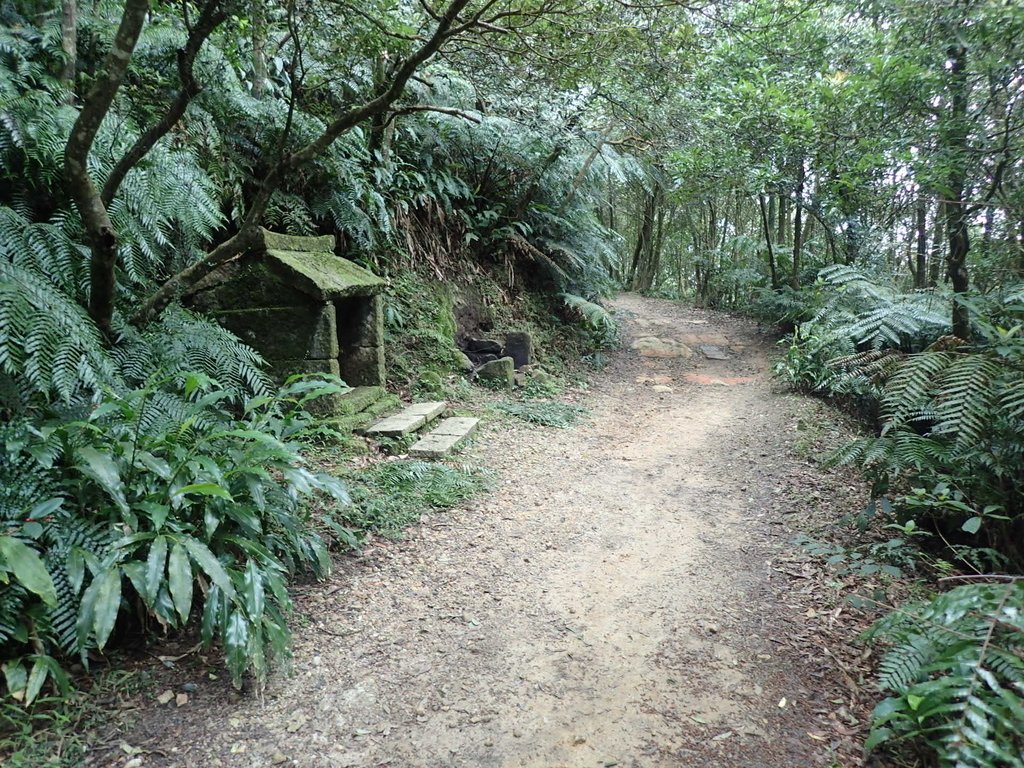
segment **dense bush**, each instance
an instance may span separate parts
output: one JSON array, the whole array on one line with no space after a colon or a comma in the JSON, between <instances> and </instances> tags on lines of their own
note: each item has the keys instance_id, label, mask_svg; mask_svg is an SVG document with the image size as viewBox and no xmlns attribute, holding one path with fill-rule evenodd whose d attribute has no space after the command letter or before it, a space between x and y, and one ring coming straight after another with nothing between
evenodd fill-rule
<instances>
[{"instance_id":1,"label":"dense bush","mask_svg":"<svg viewBox=\"0 0 1024 768\"><path fill-rule=\"evenodd\" d=\"M795 386L857 403L875 418L877 433L855 440L838 450L831 461L857 465L872 483L874 500L867 509L876 515L882 509L889 529L912 530L934 541L933 549L948 572L963 569L975 575L991 569L1019 573L1024 566L1024 360L1024 294L1014 289L995 297L956 297L972 311L973 338L965 341L948 336L949 300L930 292L901 293L847 267L824 270L816 299L820 309L795 329L775 372ZM943 766L1022 766L1020 734L1024 726L1024 665L1021 661L1024 596L1019 580L1004 584L969 584L893 611L868 636L889 646L880 668L880 686L891 694L875 708L868 748L912 744L931 752Z\"/></svg>"},{"instance_id":2,"label":"dense bush","mask_svg":"<svg viewBox=\"0 0 1024 768\"><path fill-rule=\"evenodd\" d=\"M937 754L942 765L963 768L1021 768L1024 760L1024 581L1005 584L982 584L961 586L926 602L901 607L875 626L870 636L891 644L880 664L880 684L890 694L874 708L872 732L866 746L870 749L884 743L918 742Z\"/></svg>"},{"instance_id":3,"label":"dense bush","mask_svg":"<svg viewBox=\"0 0 1024 768\"><path fill-rule=\"evenodd\" d=\"M289 642L287 576L303 570L321 576L330 568L325 546L311 525L309 499L322 493L343 504L348 497L338 480L306 469L296 442L314 426L302 408L312 399L339 389L337 383L297 379L277 393L238 401L205 375L192 374L119 393L108 392L76 417L55 414L49 420L15 420L3 427L2 471L6 481L0 495L4 579L11 581L0 602L0 644L9 660L4 668L10 693L29 699L38 693L37 678L21 674L30 662L34 669L53 669L48 657L75 653L88 663L92 649L103 650L119 626L142 624L164 632L198 620L204 645L219 644L236 685L247 672L262 682L269 659L286 655ZM18 648L32 648L33 656L17 659Z\"/></svg>"}]
</instances>

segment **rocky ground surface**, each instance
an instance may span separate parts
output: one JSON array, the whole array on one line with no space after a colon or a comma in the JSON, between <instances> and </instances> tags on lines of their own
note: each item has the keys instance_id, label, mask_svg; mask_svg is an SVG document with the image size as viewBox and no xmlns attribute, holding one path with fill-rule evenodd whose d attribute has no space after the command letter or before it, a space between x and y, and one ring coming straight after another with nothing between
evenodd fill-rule
<instances>
[{"instance_id":1,"label":"rocky ground surface","mask_svg":"<svg viewBox=\"0 0 1024 768\"><path fill-rule=\"evenodd\" d=\"M358 556L342 558L329 582L306 587L300 599L293 674L274 677L263 696L233 694L223 680L209 680L200 663L186 658L162 670L154 690L126 703L125 723L89 765L224 766L547 768L675 767L770 768L861 765L858 745L870 696L858 671L864 657L851 642L866 620L844 604L837 581L791 544L796 532L834 519L859 501L864 491L844 474L822 472L812 455L836 435L833 416L816 403L784 392L768 375L770 344L753 326L735 318L628 295L616 300L624 325L624 344L588 387L569 396L590 411L586 422L569 430L491 422L458 460L495 470L497 489L455 510L426 518L400 541L375 541ZM165 689L188 694L161 704L156 695Z\"/></svg>"}]
</instances>

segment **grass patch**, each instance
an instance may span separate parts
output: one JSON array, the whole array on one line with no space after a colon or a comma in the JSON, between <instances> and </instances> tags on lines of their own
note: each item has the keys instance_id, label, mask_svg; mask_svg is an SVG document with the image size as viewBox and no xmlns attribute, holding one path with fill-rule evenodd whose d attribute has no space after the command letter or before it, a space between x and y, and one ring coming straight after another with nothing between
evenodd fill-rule
<instances>
[{"instance_id":1,"label":"grass patch","mask_svg":"<svg viewBox=\"0 0 1024 768\"><path fill-rule=\"evenodd\" d=\"M490 474L477 469L420 461L393 461L380 463L347 478L353 506L345 514L347 524L359 529L391 537L399 536L402 529L418 521L422 514L439 509L448 509L490 487Z\"/></svg>"},{"instance_id":2,"label":"grass patch","mask_svg":"<svg viewBox=\"0 0 1024 768\"><path fill-rule=\"evenodd\" d=\"M567 428L577 423L587 412L585 408L556 401L530 401L526 402L504 402L497 404L496 408L502 412L529 423L552 427Z\"/></svg>"},{"instance_id":3,"label":"grass patch","mask_svg":"<svg viewBox=\"0 0 1024 768\"><path fill-rule=\"evenodd\" d=\"M95 748L107 737L111 711L119 702L137 695L151 685L148 674L128 671L113 671L89 682L89 688L75 690L67 696L42 697L26 708L7 697L0 699L0 764L7 768L74 768L84 764L87 756L95 757Z\"/></svg>"}]
</instances>

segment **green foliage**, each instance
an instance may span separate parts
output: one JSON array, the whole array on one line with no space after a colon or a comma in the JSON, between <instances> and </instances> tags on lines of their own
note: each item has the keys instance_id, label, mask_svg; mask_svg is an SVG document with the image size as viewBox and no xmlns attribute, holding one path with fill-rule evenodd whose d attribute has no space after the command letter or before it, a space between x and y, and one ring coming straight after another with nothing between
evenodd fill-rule
<instances>
[{"instance_id":1,"label":"green foliage","mask_svg":"<svg viewBox=\"0 0 1024 768\"><path fill-rule=\"evenodd\" d=\"M0 756L8 768L37 768L44 765L50 768L78 768L87 763L90 751L101 744L109 732L105 726L109 725L108 703L112 700L124 700L139 693L149 680L146 671L105 670L89 681L84 681L84 688L65 692L58 688L59 695L41 696L29 708L12 696L0 699ZM128 725L122 718L121 725ZM122 710L122 716L129 716Z\"/></svg>"},{"instance_id":2,"label":"green foliage","mask_svg":"<svg viewBox=\"0 0 1024 768\"><path fill-rule=\"evenodd\" d=\"M822 270L818 283L812 288L776 295L775 306L785 312L776 322L783 324L800 316L797 310L801 297L806 297L807 308L817 307L812 316L800 323L786 343L786 354L775 364L774 373L792 385L804 389L872 404L881 397L881 387L891 373L900 353L920 350L949 330L949 302L931 293L905 293L870 278L860 271L843 265Z\"/></svg>"},{"instance_id":3,"label":"green foliage","mask_svg":"<svg viewBox=\"0 0 1024 768\"><path fill-rule=\"evenodd\" d=\"M81 418L9 425L5 430L2 523L19 544L0 548L21 589L0 600L0 642L9 647L29 642L61 653L78 653L85 662L89 649L106 647L119 623L147 618L166 631L198 619L204 645L219 644L235 683L248 673L263 683L270 660L287 656L289 636L286 620L291 604L286 587L286 577L303 569L322 576L330 566L325 547L312 528L308 500L320 494L345 504L346 491L336 479L305 469L295 440L311 427L304 406L317 397L340 390L336 383L303 379L292 381L282 391L235 404L229 392L202 374L190 374L178 386L172 378L119 394L109 393ZM10 662L17 683L22 662ZM34 558L25 552L30 545L42 553ZM37 571L40 557L48 574Z\"/></svg>"},{"instance_id":4,"label":"green foliage","mask_svg":"<svg viewBox=\"0 0 1024 768\"><path fill-rule=\"evenodd\" d=\"M849 339L859 349L876 349L889 348L909 350L918 349L949 330L950 300L934 292L905 292L870 277L860 270L846 266L839 265L826 268L819 273L826 292L824 305L812 321L815 325L844 339Z\"/></svg>"},{"instance_id":5,"label":"green foliage","mask_svg":"<svg viewBox=\"0 0 1024 768\"><path fill-rule=\"evenodd\" d=\"M410 271L395 277L392 283L392 290L385 305L385 336L390 380L406 386L416 385L425 371L434 371L442 375L457 369L456 325L451 294L447 286L430 282Z\"/></svg>"},{"instance_id":6,"label":"green foliage","mask_svg":"<svg viewBox=\"0 0 1024 768\"><path fill-rule=\"evenodd\" d=\"M392 537L400 535L402 529L417 521L423 513L450 508L484 490L489 486L490 478L486 473L465 467L455 467L439 463L403 460L381 462L348 478L353 505L345 513L346 524L357 529L373 532Z\"/></svg>"},{"instance_id":7,"label":"green foliage","mask_svg":"<svg viewBox=\"0 0 1024 768\"><path fill-rule=\"evenodd\" d=\"M534 400L521 402L504 402L496 404L497 409L504 413L529 423L553 427L567 428L577 423L581 417L585 415L586 409L582 407L551 400Z\"/></svg>"},{"instance_id":8,"label":"green foliage","mask_svg":"<svg viewBox=\"0 0 1024 768\"><path fill-rule=\"evenodd\" d=\"M868 749L906 740L918 741L936 754L940 765L985 768L1020 768L1024 763L1024 599L1024 581L1003 584L975 584L958 587L927 602L902 607L879 622L868 637L890 644L880 666L880 685L893 694L879 703L874 710Z\"/></svg>"},{"instance_id":9,"label":"green foliage","mask_svg":"<svg viewBox=\"0 0 1024 768\"><path fill-rule=\"evenodd\" d=\"M618 340L618 324L612 314L601 305L574 294L562 293L561 296L567 308L576 316L582 320L593 349L607 348L615 345Z\"/></svg>"},{"instance_id":10,"label":"green foliage","mask_svg":"<svg viewBox=\"0 0 1024 768\"><path fill-rule=\"evenodd\" d=\"M80 272L81 253L56 226L30 223L10 208L0 207L0 376L17 377L17 394L7 408L34 396L52 396L68 403L84 390L95 389L114 376L111 360L102 347L98 333L83 309L76 301L77 285L76 273Z\"/></svg>"},{"instance_id":11,"label":"green foliage","mask_svg":"<svg viewBox=\"0 0 1024 768\"><path fill-rule=\"evenodd\" d=\"M789 332L801 323L811 321L820 310L824 296L820 286L816 284L810 288L795 290L786 285L777 290L762 288L756 291L752 303L743 310L751 316L761 322L780 329Z\"/></svg>"},{"instance_id":12,"label":"green foliage","mask_svg":"<svg viewBox=\"0 0 1024 768\"><path fill-rule=\"evenodd\" d=\"M816 539L804 534L799 534L795 539L795 543L813 556L820 557L839 575L852 574L861 578L877 578L879 574L894 578L899 578L904 575L905 570L911 570L915 567L916 551L903 539L897 537L852 548L844 547L835 543Z\"/></svg>"},{"instance_id":13,"label":"green foliage","mask_svg":"<svg viewBox=\"0 0 1024 768\"><path fill-rule=\"evenodd\" d=\"M947 349L934 349L909 356L891 370L880 395L882 426L880 436L862 438L838 451L835 461L860 465L874 481L877 493L911 485L898 504L913 514L934 521L968 541L1003 552L1015 565L1024 562L1024 554L1019 545L1019 532L1024 513L1024 449L1019 436L1024 433L1024 343L1019 322L1009 329L979 320L974 321L983 340L973 346L954 345ZM1024 305L1014 302L1003 307L1011 315L1024 316Z\"/></svg>"}]
</instances>

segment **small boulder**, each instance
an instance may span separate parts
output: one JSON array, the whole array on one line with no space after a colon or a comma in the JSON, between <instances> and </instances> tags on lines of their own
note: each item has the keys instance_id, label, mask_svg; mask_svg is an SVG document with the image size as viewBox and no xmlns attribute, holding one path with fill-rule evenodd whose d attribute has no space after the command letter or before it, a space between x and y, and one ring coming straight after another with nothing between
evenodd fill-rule
<instances>
[{"instance_id":1,"label":"small boulder","mask_svg":"<svg viewBox=\"0 0 1024 768\"><path fill-rule=\"evenodd\" d=\"M458 368L463 371L468 373L472 372L475 366L473 362L465 353L458 351L455 355L455 362Z\"/></svg>"},{"instance_id":2,"label":"small boulder","mask_svg":"<svg viewBox=\"0 0 1024 768\"><path fill-rule=\"evenodd\" d=\"M514 366L517 370L533 363L533 349L532 336L526 332L511 332L505 335L505 343L503 355L512 358L514 362Z\"/></svg>"},{"instance_id":3,"label":"small boulder","mask_svg":"<svg viewBox=\"0 0 1024 768\"><path fill-rule=\"evenodd\" d=\"M690 358L693 354L692 350L677 339L669 338L662 339L657 337L649 336L640 338L634 341L631 346L638 351L641 356L646 357L675 358Z\"/></svg>"},{"instance_id":4,"label":"small boulder","mask_svg":"<svg viewBox=\"0 0 1024 768\"><path fill-rule=\"evenodd\" d=\"M439 393L443 388L443 381L440 375L436 371L428 370L421 373L419 379L419 387L423 390L432 393Z\"/></svg>"},{"instance_id":5,"label":"small boulder","mask_svg":"<svg viewBox=\"0 0 1024 768\"><path fill-rule=\"evenodd\" d=\"M514 362L511 357L503 357L498 359L484 363L477 371L478 380L491 387L512 391L515 381L515 373Z\"/></svg>"},{"instance_id":6,"label":"small boulder","mask_svg":"<svg viewBox=\"0 0 1024 768\"><path fill-rule=\"evenodd\" d=\"M559 383L556 377L541 368L535 366L528 369L529 373L529 383L538 389L548 392L553 394L559 390Z\"/></svg>"}]
</instances>

